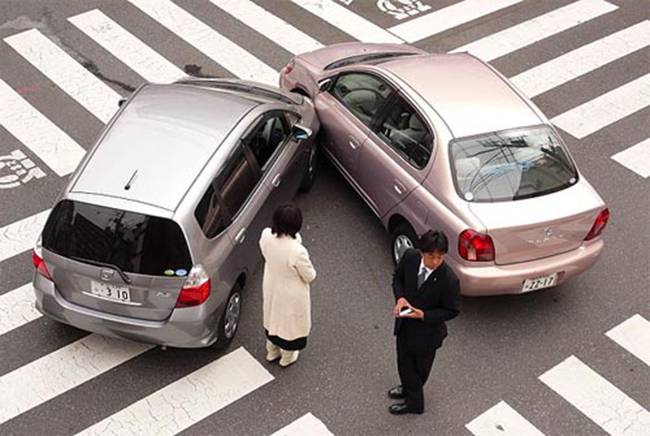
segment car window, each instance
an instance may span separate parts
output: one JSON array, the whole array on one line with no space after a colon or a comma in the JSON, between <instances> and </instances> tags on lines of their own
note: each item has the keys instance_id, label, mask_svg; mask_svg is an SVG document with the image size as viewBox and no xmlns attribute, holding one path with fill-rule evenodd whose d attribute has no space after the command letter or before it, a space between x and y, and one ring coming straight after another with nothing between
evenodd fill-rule
<instances>
[{"instance_id":1,"label":"car window","mask_svg":"<svg viewBox=\"0 0 650 436\"><path fill-rule=\"evenodd\" d=\"M68 200L61 200L53 210L44 228L42 243L44 248L64 257L115 265L125 272L145 275L164 276L167 270L191 269L192 263L186 239L179 225L172 220L128 211Z\"/></svg>"},{"instance_id":2,"label":"car window","mask_svg":"<svg viewBox=\"0 0 650 436\"><path fill-rule=\"evenodd\" d=\"M344 105L358 118L369 127L372 121L386 102L392 91L392 88L382 80L372 75L360 73L350 73L339 76L330 93Z\"/></svg>"},{"instance_id":3,"label":"car window","mask_svg":"<svg viewBox=\"0 0 650 436\"><path fill-rule=\"evenodd\" d=\"M558 191L576 183L578 179L578 175L561 140L549 126L541 126L503 131L455 140L450 143L451 165L459 195L468 201L484 202L507 201L535 197Z\"/></svg>"},{"instance_id":4,"label":"car window","mask_svg":"<svg viewBox=\"0 0 650 436\"><path fill-rule=\"evenodd\" d=\"M195 211L195 216L200 227L208 238L212 238L222 232L226 227L226 220L223 208L216 194L214 187L211 184L199 203Z\"/></svg>"},{"instance_id":5,"label":"car window","mask_svg":"<svg viewBox=\"0 0 650 436\"><path fill-rule=\"evenodd\" d=\"M285 118L282 114L275 114L264 121L243 141L248 145L256 159L259 167L263 173L270 165L271 158L280 145L284 143L290 136L290 130L287 122Z\"/></svg>"},{"instance_id":6,"label":"car window","mask_svg":"<svg viewBox=\"0 0 650 436\"><path fill-rule=\"evenodd\" d=\"M413 107L399 96L391 106L384 119L378 127L378 134L383 139L407 161L416 168L421 169L425 167L430 157L432 150L432 136L423 120Z\"/></svg>"}]
</instances>

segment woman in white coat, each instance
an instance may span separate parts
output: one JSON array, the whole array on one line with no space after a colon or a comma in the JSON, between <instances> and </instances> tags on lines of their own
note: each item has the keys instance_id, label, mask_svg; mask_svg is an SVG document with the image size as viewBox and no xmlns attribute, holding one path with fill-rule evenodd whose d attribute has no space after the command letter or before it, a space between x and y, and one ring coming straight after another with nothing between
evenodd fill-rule
<instances>
[{"instance_id":1,"label":"woman in white coat","mask_svg":"<svg viewBox=\"0 0 650 436\"><path fill-rule=\"evenodd\" d=\"M290 204L281 206L273 213L273 227L264 229L259 243L265 262L263 280L263 322L267 338L267 361L273 361L281 357L279 364L284 367L294 363L298 358L299 350L305 348L311 327L310 283L315 279L316 273L298 232L302 225L302 214L298 207Z\"/></svg>"}]
</instances>

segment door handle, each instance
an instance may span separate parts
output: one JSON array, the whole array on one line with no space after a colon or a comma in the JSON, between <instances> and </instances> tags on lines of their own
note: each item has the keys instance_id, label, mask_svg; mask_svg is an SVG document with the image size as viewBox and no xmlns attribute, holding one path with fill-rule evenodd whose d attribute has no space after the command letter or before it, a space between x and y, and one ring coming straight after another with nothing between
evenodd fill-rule
<instances>
[{"instance_id":1,"label":"door handle","mask_svg":"<svg viewBox=\"0 0 650 436\"><path fill-rule=\"evenodd\" d=\"M399 182L395 182L394 187L395 192L399 195L403 195L405 189Z\"/></svg>"},{"instance_id":2,"label":"door handle","mask_svg":"<svg viewBox=\"0 0 650 436\"><path fill-rule=\"evenodd\" d=\"M271 183L275 188L279 187L281 183L281 174L277 173L279 174L276 174Z\"/></svg>"},{"instance_id":3,"label":"door handle","mask_svg":"<svg viewBox=\"0 0 650 436\"><path fill-rule=\"evenodd\" d=\"M359 147L359 144L355 138L351 137L349 139L349 144L352 149L355 150Z\"/></svg>"},{"instance_id":4,"label":"door handle","mask_svg":"<svg viewBox=\"0 0 650 436\"><path fill-rule=\"evenodd\" d=\"M242 228L236 235L235 238L235 242L239 244L243 243L245 239L246 235L246 228Z\"/></svg>"}]
</instances>

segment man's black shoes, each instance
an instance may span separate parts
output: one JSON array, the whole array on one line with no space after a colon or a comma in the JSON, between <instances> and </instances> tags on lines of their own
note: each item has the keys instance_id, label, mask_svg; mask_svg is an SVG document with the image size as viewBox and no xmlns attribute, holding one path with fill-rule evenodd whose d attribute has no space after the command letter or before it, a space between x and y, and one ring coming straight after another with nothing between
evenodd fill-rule
<instances>
[{"instance_id":1,"label":"man's black shoes","mask_svg":"<svg viewBox=\"0 0 650 436\"><path fill-rule=\"evenodd\" d=\"M388 397L392 399L404 399L404 396L402 386L396 386L388 391Z\"/></svg>"},{"instance_id":2,"label":"man's black shoes","mask_svg":"<svg viewBox=\"0 0 650 436\"><path fill-rule=\"evenodd\" d=\"M394 404L389 407L389 412L394 415L413 414L422 414L424 410L416 410L410 407L405 403L396 403L398 404Z\"/></svg>"}]
</instances>

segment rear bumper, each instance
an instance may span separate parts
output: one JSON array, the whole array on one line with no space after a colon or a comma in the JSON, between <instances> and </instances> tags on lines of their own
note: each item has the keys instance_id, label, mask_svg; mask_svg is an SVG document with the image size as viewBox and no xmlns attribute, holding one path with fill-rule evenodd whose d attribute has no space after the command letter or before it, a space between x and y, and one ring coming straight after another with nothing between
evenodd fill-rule
<instances>
[{"instance_id":1,"label":"rear bumper","mask_svg":"<svg viewBox=\"0 0 650 436\"><path fill-rule=\"evenodd\" d=\"M566 253L538 260L509 265L471 266L454 262L450 259L449 263L456 273L461 283L461 294L469 296L483 296L505 294L521 294L524 280L558 273L558 279L556 286L561 284L591 268L598 261L604 246L602 238L598 239L584 244L579 248Z\"/></svg>"},{"instance_id":2,"label":"rear bumper","mask_svg":"<svg viewBox=\"0 0 650 436\"><path fill-rule=\"evenodd\" d=\"M141 342L183 348L197 348L211 346L217 339L217 325L223 306L209 313L208 303L195 307L174 309L170 317L163 321L150 321L109 314L69 303L59 293L53 283L36 274L34 281L34 287L36 299L36 309L44 315L58 321L87 331L109 336Z\"/></svg>"}]
</instances>

